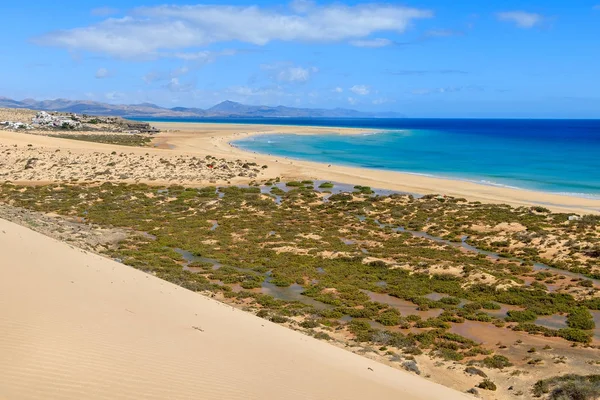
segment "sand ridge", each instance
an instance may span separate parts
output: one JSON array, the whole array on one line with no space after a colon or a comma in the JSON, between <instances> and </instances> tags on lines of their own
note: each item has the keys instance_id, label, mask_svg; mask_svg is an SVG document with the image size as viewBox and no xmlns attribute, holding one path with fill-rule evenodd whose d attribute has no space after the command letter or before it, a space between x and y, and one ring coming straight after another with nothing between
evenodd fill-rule
<instances>
[{"instance_id":1,"label":"sand ridge","mask_svg":"<svg viewBox=\"0 0 600 400\"><path fill-rule=\"evenodd\" d=\"M470 397L402 371L396 370L259 318L108 259L95 255L0 219L0 251L3 255L0 272L0 367L3 377L0 387L0 398L21 399L186 399L190 398L215 399L362 399L366 398L395 399L461 399Z\"/></svg>"}]
</instances>

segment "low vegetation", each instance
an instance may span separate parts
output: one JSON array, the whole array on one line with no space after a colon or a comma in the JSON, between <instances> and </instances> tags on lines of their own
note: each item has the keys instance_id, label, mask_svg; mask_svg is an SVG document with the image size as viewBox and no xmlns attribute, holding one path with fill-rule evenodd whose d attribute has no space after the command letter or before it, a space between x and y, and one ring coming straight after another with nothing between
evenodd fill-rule
<instances>
[{"instance_id":1,"label":"low vegetation","mask_svg":"<svg viewBox=\"0 0 600 400\"><path fill-rule=\"evenodd\" d=\"M147 136L130 134L129 135L121 134L51 134L47 136L74 140L94 142L127 146L149 146L152 140L151 138Z\"/></svg>"},{"instance_id":2,"label":"low vegetation","mask_svg":"<svg viewBox=\"0 0 600 400\"><path fill-rule=\"evenodd\" d=\"M506 336L526 333L557 337L582 344L590 343L594 326L591 311L600 310L600 295L594 283L579 285L584 280L572 272L587 276L595 275L597 260L583 254L600 238L600 223L593 217L574 220L545 210L473 203L442 196L375 195L370 187L356 186L352 193L318 193L331 186L310 181L280 182L274 179L265 186L187 188L180 186L157 187L108 183L80 185L19 186L8 183L0 185L0 201L37 211L55 213L103 226L123 228L133 233L106 254L131 266L197 292L207 293L237 304L267 320L304 330L313 336L331 341L338 334L356 343L400 354L403 363L424 352L443 361L469 363L472 374L487 376L479 368L504 369L516 364L484 337L468 338L460 334L465 326L486 326ZM543 250L555 240L571 254L561 264L548 260ZM540 316L568 315L564 328L552 329L538 324ZM472 245L502 252L501 257L472 250ZM562 269L534 269L533 262L543 261ZM486 378L478 388L495 391L496 385ZM512 224L497 229L500 223Z\"/></svg>"},{"instance_id":3,"label":"low vegetation","mask_svg":"<svg viewBox=\"0 0 600 400\"><path fill-rule=\"evenodd\" d=\"M535 397L541 397L545 395L551 400L594 400L600 398L600 375L592 375L584 376L570 374L537 381L533 388L532 393Z\"/></svg>"}]
</instances>

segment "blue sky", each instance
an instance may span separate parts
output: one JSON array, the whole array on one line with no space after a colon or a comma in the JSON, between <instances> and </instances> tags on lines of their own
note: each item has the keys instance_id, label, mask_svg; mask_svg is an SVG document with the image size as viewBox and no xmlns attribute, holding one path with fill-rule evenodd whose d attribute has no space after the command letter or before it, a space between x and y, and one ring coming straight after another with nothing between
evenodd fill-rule
<instances>
[{"instance_id":1,"label":"blue sky","mask_svg":"<svg viewBox=\"0 0 600 400\"><path fill-rule=\"evenodd\" d=\"M2 15L0 96L22 99L83 99L113 103L151 102L163 106L209 107L226 99L252 104L334 108L339 107L373 111L396 111L410 117L517 117L600 118L600 0L479 1L416 0L404 2L324 1L299 0L288 2L237 0L208 3L145 0L125 1L57 1L38 0L35 4L6 1L1 7Z\"/></svg>"}]
</instances>

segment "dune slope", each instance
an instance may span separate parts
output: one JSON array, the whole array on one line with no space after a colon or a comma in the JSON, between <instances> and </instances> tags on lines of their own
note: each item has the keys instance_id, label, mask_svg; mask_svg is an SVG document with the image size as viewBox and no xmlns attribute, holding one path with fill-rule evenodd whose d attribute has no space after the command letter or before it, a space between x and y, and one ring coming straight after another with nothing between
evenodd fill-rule
<instances>
[{"instance_id":1,"label":"dune slope","mask_svg":"<svg viewBox=\"0 0 600 400\"><path fill-rule=\"evenodd\" d=\"M456 399L469 397L411 374L396 370L246 313L108 259L88 253L9 222L0 219L0 387L0 398L15 399L167 399L393 399Z\"/></svg>"}]
</instances>

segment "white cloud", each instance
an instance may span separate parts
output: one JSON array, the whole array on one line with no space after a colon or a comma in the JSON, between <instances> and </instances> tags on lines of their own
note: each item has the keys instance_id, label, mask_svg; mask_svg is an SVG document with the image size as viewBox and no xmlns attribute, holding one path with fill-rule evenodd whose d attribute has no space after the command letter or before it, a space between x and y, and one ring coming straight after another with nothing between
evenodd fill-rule
<instances>
[{"instance_id":1,"label":"white cloud","mask_svg":"<svg viewBox=\"0 0 600 400\"><path fill-rule=\"evenodd\" d=\"M267 98L277 98L287 95L280 86L261 88L255 88L247 86L234 86L228 88L223 91L225 95L234 95L238 99L246 99L254 97Z\"/></svg>"},{"instance_id":2,"label":"white cloud","mask_svg":"<svg viewBox=\"0 0 600 400\"><path fill-rule=\"evenodd\" d=\"M277 63L273 64L265 64L261 65L261 69L269 71L272 79L279 82L298 83L303 83L309 81L313 75L319 71L318 68L313 66L309 67L303 67L294 65L290 63Z\"/></svg>"},{"instance_id":3,"label":"white cloud","mask_svg":"<svg viewBox=\"0 0 600 400\"><path fill-rule=\"evenodd\" d=\"M99 16L103 17L111 15L113 15L119 12L119 10L114 8L108 7L99 7L91 10L91 14L94 16Z\"/></svg>"},{"instance_id":4,"label":"white cloud","mask_svg":"<svg viewBox=\"0 0 600 400\"><path fill-rule=\"evenodd\" d=\"M357 99L352 97L348 97L348 104L349 102L352 106L353 105L357 104L358 100Z\"/></svg>"},{"instance_id":5,"label":"white cloud","mask_svg":"<svg viewBox=\"0 0 600 400\"><path fill-rule=\"evenodd\" d=\"M335 42L365 38L376 32L386 31L400 33L404 32L414 20L433 17L432 11L387 4L366 4L353 6L335 5L305 7L305 12L299 14L297 5L295 11L290 12L280 8L263 8L256 6L201 5L185 6L167 5L134 9L128 16L121 18L109 18L99 23L82 27L51 32L34 39L37 44L62 47L71 50L84 50L123 58L156 57L159 52L186 49L221 42L239 41L256 45L264 45L272 41Z\"/></svg>"},{"instance_id":6,"label":"white cloud","mask_svg":"<svg viewBox=\"0 0 600 400\"><path fill-rule=\"evenodd\" d=\"M374 38L376 39L358 40L354 40L350 42L350 44L357 47L378 48L387 46L392 44L393 42L391 40L383 38Z\"/></svg>"},{"instance_id":7,"label":"white cloud","mask_svg":"<svg viewBox=\"0 0 600 400\"><path fill-rule=\"evenodd\" d=\"M292 67L285 69L281 70L277 75L277 79L280 81L291 82L306 82L310 79L312 74L313 74L319 71L316 67L305 68L299 67Z\"/></svg>"},{"instance_id":8,"label":"white cloud","mask_svg":"<svg viewBox=\"0 0 600 400\"><path fill-rule=\"evenodd\" d=\"M175 77L171 78L169 82L165 85L165 89L166 88L172 92L188 92L194 89L195 85L191 83L187 83L183 84L180 82L179 78Z\"/></svg>"},{"instance_id":9,"label":"white cloud","mask_svg":"<svg viewBox=\"0 0 600 400\"><path fill-rule=\"evenodd\" d=\"M480 92L484 90L482 87L473 85L469 85L465 86L457 86L447 87L431 88L427 88L415 89L411 91L412 94L419 95L444 94L449 93L453 93L465 91L475 91Z\"/></svg>"},{"instance_id":10,"label":"white cloud","mask_svg":"<svg viewBox=\"0 0 600 400\"><path fill-rule=\"evenodd\" d=\"M543 16L539 14L520 11L511 11L507 12L501 12L496 15L500 21L509 22L515 23L518 27L523 28L531 28L543 21Z\"/></svg>"},{"instance_id":11,"label":"white cloud","mask_svg":"<svg viewBox=\"0 0 600 400\"><path fill-rule=\"evenodd\" d=\"M112 91L114 92L109 92L105 93L105 97L109 100L113 101L123 99L125 96L125 94L120 92Z\"/></svg>"},{"instance_id":12,"label":"white cloud","mask_svg":"<svg viewBox=\"0 0 600 400\"><path fill-rule=\"evenodd\" d=\"M367 95L370 93L370 89L368 86L364 85L355 85L350 88L350 90L354 93L360 95Z\"/></svg>"},{"instance_id":13,"label":"white cloud","mask_svg":"<svg viewBox=\"0 0 600 400\"><path fill-rule=\"evenodd\" d=\"M225 50L217 52L211 51L183 52L165 53L158 54L162 57L176 58L187 61L193 61L197 63L203 64L207 64L213 62L218 58L224 56L231 56L237 53L235 50Z\"/></svg>"},{"instance_id":14,"label":"white cloud","mask_svg":"<svg viewBox=\"0 0 600 400\"><path fill-rule=\"evenodd\" d=\"M332 91L336 93L343 93L344 89L343 91L343 88L339 87L337 87L332 90Z\"/></svg>"},{"instance_id":15,"label":"white cloud","mask_svg":"<svg viewBox=\"0 0 600 400\"><path fill-rule=\"evenodd\" d=\"M110 76L110 71L105 68L100 68L96 71L95 76L98 79L102 79L106 78Z\"/></svg>"}]
</instances>

